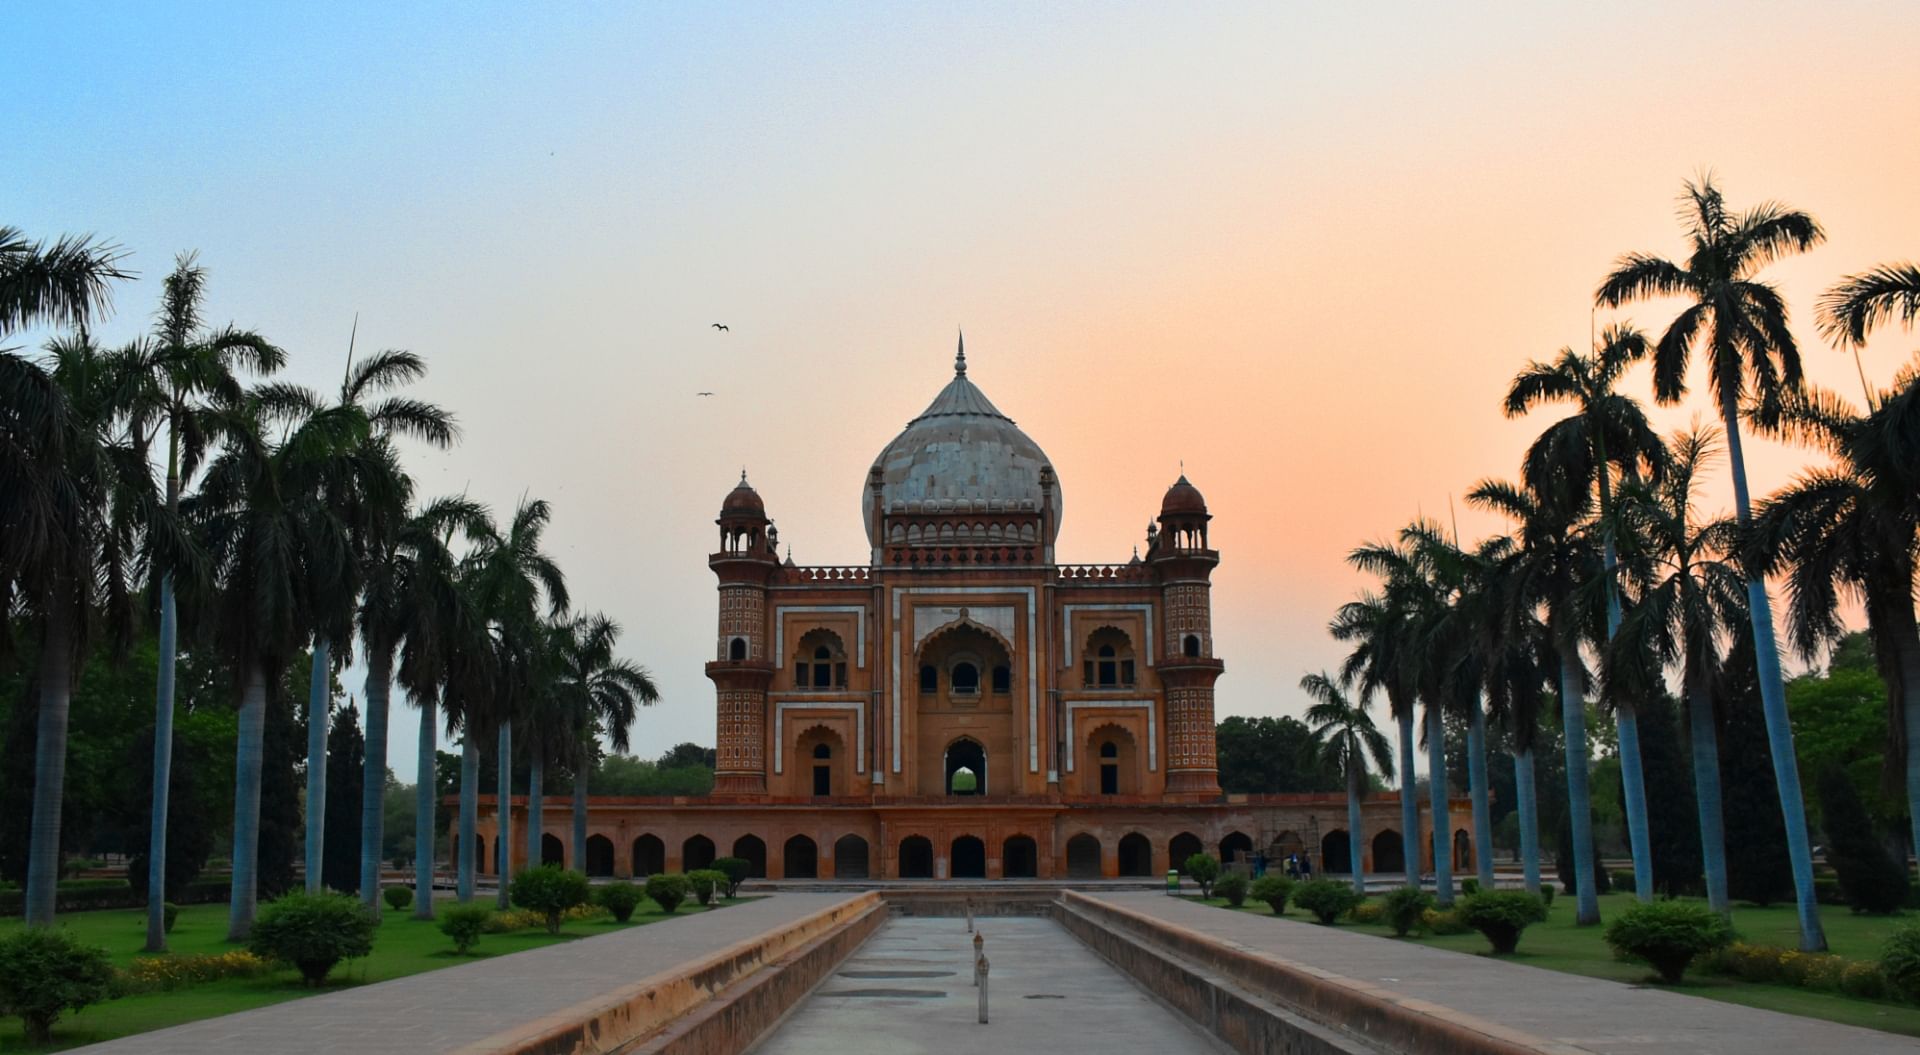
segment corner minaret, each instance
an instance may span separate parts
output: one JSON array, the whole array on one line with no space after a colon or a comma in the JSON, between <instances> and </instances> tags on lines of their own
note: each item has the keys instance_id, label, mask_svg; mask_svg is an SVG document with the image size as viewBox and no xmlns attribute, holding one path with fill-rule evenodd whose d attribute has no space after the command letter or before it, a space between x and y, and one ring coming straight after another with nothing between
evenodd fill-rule
<instances>
[{"instance_id":1,"label":"corner minaret","mask_svg":"<svg viewBox=\"0 0 1920 1055\"><path fill-rule=\"evenodd\" d=\"M706 672L716 685L718 707L715 796L756 795L766 792L765 714L767 689L775 669L768 656L766 599L769 579L779 567L777 536L759 495L749 484L743 469L739 484L726 496L716 523L720 529L720 548L708 560L719 581L718 629L715 660L706 664Z\"/></svg>"},{"instance_id":2,"label":"corner minaret","mask_svg":"<svg viewBox=\"0 0 1920 1055\"><path fill-rule=\"evenodd\" d=\"M1208 546L1208 523L1211 518L1202 495L1182 474L1165 495L1147 559L1161 590L1161 612L1165 635L1159 672L1166 689L1168 794L1203 798L1219 795L1214 716L1214 683L1225 668L1212 652L1210 592L1210 576L1220 556Z\"/></svg>"}]
</instances>

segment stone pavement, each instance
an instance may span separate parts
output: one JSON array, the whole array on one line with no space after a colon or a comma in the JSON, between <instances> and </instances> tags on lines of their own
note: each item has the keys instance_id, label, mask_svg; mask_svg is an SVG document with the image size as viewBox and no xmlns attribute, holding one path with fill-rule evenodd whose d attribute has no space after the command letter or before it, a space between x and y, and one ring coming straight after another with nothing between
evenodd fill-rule
<instances>
[{"instance_id":1,"label":"stone pavement","mask_svg":"<svg viewBox=\"0 0 1920 1055\"><path fill-rule=\"evenodd\" d=\"M648 976L794 922L856 895L791 893L779 895L704 913L145 1033L75 1050L95 1055L195 1055L230 1052L296 1055L425 1055L457 1049L616 990Z\"/></svg>"},{"instance_id":2,"label":"stone pavement","mask_svg":"<svg viewBox=\"0 0 1920 1055\"><path fill-rule=\"evenodd\" d=\"M1737 1052L1741 1055L1914 1054L1920 1046L1913 1038L1720 1002L1659 989L1585 977L1304 922L1230 911L1157 894L1115 892L1094 894L1099 899L1211 937L1262 956L1330 972L1448 1010L1486 1020L1573 1048L1603 1055L1680 1055Z\"/></svg>"},{"instance_id":3,"label":"stone pavement","mask_svg":"<svg viewBox=\"0 0 1920 1055\"><path fill-rule=\"evenodd\" d=\"M983 916L977 920L989 963L990 1023L977 1023L977 991L972 986L972 945L963 919L948 917L896 917L888 922L751 1052L755 1055L923 1055L992 1052L1104 1053L1108 1052L1207 1053L1225 1050L1179 1015L1160 1004L1049 918Z\"/></svg>"}]
</instances>

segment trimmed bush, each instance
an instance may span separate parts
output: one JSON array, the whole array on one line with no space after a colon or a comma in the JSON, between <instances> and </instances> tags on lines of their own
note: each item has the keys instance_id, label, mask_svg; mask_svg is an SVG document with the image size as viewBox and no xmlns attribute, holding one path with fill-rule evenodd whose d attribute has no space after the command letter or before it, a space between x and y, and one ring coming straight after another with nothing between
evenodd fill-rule
<instances>
[{"instance_id":1,"label":"trimmed bush","mask_svg":"<svg viewBox=\"0 0 1920 1055\"><path fill-rule=\"evenodd\" d=\"M238 949L218 954L178 954L136 957L128 967L118 973L119 994L154 991L167 991L186 986L236 977L256 977L274 970L274 963L245 950Z\"/></svg>"},{"instance_id":2,"label":"trimmed bush","mask_svg":"<svg viewBox=\"0 0 1920 1055\"><path fill-rule=\"evenodd\" d=\"M1823 812L1823 826L1828 837L1827 859L1834 869L1845 901L1855 912L1877 914L1897 912L1907 900L1909 883L1904 860L1897 860L1887 850L1846 772L1837 766L1829 766L1820 776L1818 786Z\"/></svg>"},{"instance_id":3,"label":"trimmed bush","mask_svg":"<svg viewBox=\"0 0 1920 1055\"><path fill-rule=\"evenodd\" d=\"M437 926L439 930L453 941L456 953L464 955L471 951L486 931L494 915L492 909L480 904L463 904L441 911Z\"/></svg>"},{"instance_id":4,"label":"trimmed bush","mask_svg":"<svg viewBox=\"0 0 1920 1055\"><path fill-rule=\"evenodd\" d=\"M171 933L176 923L181 910L179 905L169 902L165 902L162 909L163 919L163 933Z\"/></svg>"},{"instance_id":5,"label":"trimmed bush","mask_svg":"<svg viewBox=\"0 0 1920 1055\"><path fill-rule=\"evenodd\" d=\"M595 893L595 900L610 913L615 920L622 923L628 922L644 895L641 888L630 882L616 882L599 887Z\"/></svg>"},{"instance_id":6,"label":"trimmed bush","mask_svg":"<svg viewBox=\"0 0 1920 1055\"><path fill-rule=\"evenodd\" d=\"M1421 919L1423 928L1431 934L1442 936L1454 936L1472 933L1474 928L1463 922L1455 909L1440 910L1436 909L1428 909L1422 913Z\"/></svg>"},{"instance_id":7,"label":"trimmed bush","mask_svg":"<svg viewBox=\"0 0 1920 1055\"><path fill-rule=\"evenodd\" d=\"M1461 879L1460 887L1460 891L1463 896L1470 897L1480 893L1481 889L1478 879L1474 877Z\"/></svg>"},{"instance_id":8,"label":"trimmed bush","mask_svg":"<svg viewBox=\"0 0 1920 1055\"><path fill-rule=\"evenodd\" d=\"M724 886L724 896L729 899L735 898L741 884L750 878L752 867L750 861L737 857L724 857L713 861L712 869L723 873L726 878Z\"/></svg>"},{"instance_id":9,"label":"trimmed bush","mask_svg":"<svg viewBox=\"0 0 1920 1055\"><path fill-rule=\"evenodd\" d=\"M695 897L701 906L710 906L716 893L724 890L727 881L725 873L715 869L701 869L688 873L687 877Z\"/></svg>"},{"instance_id":10,"label":"trimmed bush","mask_svg":"<svg viewBox=\"0 0 1920 1055\"><path fill-rule=\"evenodd\" d=\"M1553 903L1556 891L1552 884L1543 884L1540 895L1545 905L1550 908Z\"/></svg>"},{"instance_id":11,"label":"trimmed bush","mask_svg":"<svg viewBox=\"0 0 1920 1055\"><path fill-rule=\"evenodd\" d=\"M1388 894L1384 902L1384 914L1386 922L1391 926L1396 936L1405 936L1414 930L1425 928L1425 915L1433 906L1433 897L1422 889L1402 886Z\"/></svg>"},{"instance_id":12,"label":"trimmed bush","mask_svg":"<svg viewBox=\"0 0 1920 1055\"><path fill-rule=\"evenodd\" d=\"M511 904L544 914L548 934L559 934L563 918L568 911L587 902L590 890L588 879L583 873L566 869L554 863L525 870L513 878L509 891Z\"/></svg>"},{"instance_id":13,"label":"trimmed bush","mask_svg":"<svg viewBox=\"0 0 1920 1055\"><path fill-rule=\"evenodd\" d=\"M1183 871L1196 882L1203 898L1211 897L1212 886L1219 877L1221 872L1220 862L1211 855L1202 852L1190 855L1184 863Z\"/></svg>"},{"instance_id":14,"label":"trimmed bush","mask_svg":"<svg viewBox=\"0 0 1920 1055\"><path fill-rule=\"evenodd\" d=\"M386 905L394 911L403 911L411 905L414 895L411 888L404 886L390 886L383 889L382 897Z\"/></svg>"},{"instance_id":15,"label":"trimmed bush","mask_svg":"<svg viewBox=\"0 0 1920 1055\"><path fill-rule=\"evenodd\" d=\"M114 974L106 950L80 944L64 931L53 928L24 928L0 938L0 1015L18 1016L22 1021L28 1043L38 1045L50 1043L52 1027L62 1012L79 1010L110 997Z\"/></svg>"},{"instance_id":16,"label":"trimmed bush","mask_svg":"<svg viewBox=\"0 0 1920 1055\"><path fill-rule=\"evenodd\" d=\"M1614 870L1608 873L1610 883L1613 890L1631 893L1636 891L1636 880L1634 871Z\"/></svg>"},{"instance_id":17,"label":"trimmed bush","mask_svg":"<svg viewBox=\"0 0 1920 1055\"><path fill-rule=\"evenodd\" d=\"M1635 905L1609 923L1604 932L1605 941L1618 953L1645 960L1657 971L1662 982L1671 985L1680 983L1688 966L1699 956L1713 952L1732 943L1732 930L1726 920L1704 906L1688 902L1667 901Z\"/></svg>"},{"instance_id":18,"label":"trimmed bush","mask_svg":"<svg viewBox=\"0 0 1920 1055\"><path fill-rule=\"evenodd\" d=\"M315 894L289 893L266 905L250 932L249 949L257 956L290 964L298 970L308 987L318 987L338 962L370 954L377 922L369 911L353 896L329 893Z\"/></svg>"},{"instance_id":19,"label":"trimmed bush","mask_svg":"<svg viewBox=\"0 0 1920 1055\"><path fill-rule=\"evenodd\" d=\"M1293 903L1314 915L1322 925L1331 925L1342 915L1348 912L1363 900L1362 896L1353 890L1350 882L1324 879L1300 883L1293 892Z\"/></svg>"},{"instance_id":20,"label":"trimmed bush","mask_svg":"<svg viewBox=\"0 0 1920 1055\"><path fill-rule=\"evenodd\" d=\"M688 876L675 873L658 873L648 877L644 888L646 895L658 905L665 914L673 914L679 905L687 898L691 885Z\"/></svg>"},{"instance_id":21,"label":"trimmed bush","mask_svg":"<svg viewBox=\"0 0 1920 1055\"><path fill-rule=\"evenodd\" d=\"M1267 904L1275 915L1284 914L1295 884L1287 876L1276 874L1267 874L1254 881L1249 889L1248 894L1255 900Z\"/></svg>"},{"instance_id":22,"label":"trimmed bush","mask_svg":"<svg viewBox=\"0 0 1920 1055\"><path fill-rule=\"evenodd\" d=\"M1920 924L1909 924L1896 929L1885 942L1879 964L1887 984L1895 994L1906 1000L1920 1002Z\"/></svg>"},{"instance_id":23,"label":"trimmed bush","mask_svg":"<svg viewBox=\"0 0 1920 1055\"><path fill-rule=\"evenodd\" d=\"M1378 924L1385 918L1385 907L1377 901L1363 900L1347 912L1347 919L1352 922L1360 924Z\"/></svg>"},{"instance_id":24,"label":"trimmed bush","mask_svg":"<svg viewBox=\"0 0 1920 1055\"><path fill-rule=\"evenodd\" d=\"M1515 951L1519 938L1526 927L1547 918L1546 905L1541 899L1523 891L1486 892L1464 899L1455 911L1461 922L1479 931L1486 937L1496 954L1509 954Z\"/></svg>"},{"instance_id":25,"label":"trimmed bush","mask_svg":"<svg viewBox=\"0 0 1920 1055\"><path fill-rule=\"evenodd\" d=\"M1236 873L1231 873L1219 878L1213 885L1214 894L1228 901L1232 907L1238 908L1243 905L1248 895L1250 885L1246 876Z\"/></svg>"}]
</instances>

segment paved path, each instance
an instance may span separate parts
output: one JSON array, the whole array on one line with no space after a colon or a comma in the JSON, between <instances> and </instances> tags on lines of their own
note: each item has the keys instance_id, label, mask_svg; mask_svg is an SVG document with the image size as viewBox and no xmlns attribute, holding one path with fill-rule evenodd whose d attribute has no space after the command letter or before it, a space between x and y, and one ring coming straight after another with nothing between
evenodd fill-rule
<instances>
[{"instance_id":1,"label":"paved path","mask_svg":"<svg viewBox=\"0 0 1920 1055\"><path fill-rule=\"evenodd\" d=\"M1409 943L1349 930L1226 910L1160 895L1111 892L1094 896L1272 958L1311 966L1577 1048L1605 1055L1680 1055L1737 1052L1741 1055L1872 1055L1920 1052L1919 1039L1582 976Z\"/></svg>"},{"instance_id":2,"label":"paved path","mask_svg":"<svg viewBox=\"0 0 1920 1055\"><path fill-rule=\"evenodd\" d=\"M783 894L704 913L150 1032L76 1050L103 1055L202 1055L227 1052L283 1055L425 1055L453 1050L583 1002L660 971L774 929L854 896L850 894Z\"/></svg>"},{"instance_id":3,"label":"paved path","mask_svg":"<svg viewBox=\"0 0 1920 1055\"><path fill-rule=\"evenodd\" d=\"M1134 1052L1191 1054L1225 1051L1183 1018L1157 1002L1051 920L1021 917L983 917L978 921L989 963L990 1024L977 1023L977 990L973 989L971 936L960 918L906 917L891 920L753 1051L753 1055L912 1055L1041 1052L1051 1055Z\"/></svg>"}]
</instances>

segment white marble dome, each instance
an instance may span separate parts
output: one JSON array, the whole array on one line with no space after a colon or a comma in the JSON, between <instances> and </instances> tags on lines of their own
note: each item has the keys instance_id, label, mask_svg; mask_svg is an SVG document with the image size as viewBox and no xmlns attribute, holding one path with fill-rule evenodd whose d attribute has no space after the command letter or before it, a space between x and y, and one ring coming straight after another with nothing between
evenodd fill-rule
<instances>
[{"instance_id":1,"label":"white marble dome","mask_svg":"<svg viewBox=\"0 0 1920 1055\"><path fill-rule=\"evenodd\" d=\"M923 512L1038 512L1045 497L1040 484L1041 469L1051 463L1039 446L991 403L968 378L963 344L956 358L954 376L932 403L883 449L874 464L881 474L880 502L888 514ZM1060 486L1057 477L1052 488L1048 543L1057 535L1062 507ZM881 543L871 537L877 526L872 515L873 493L870 485L863 488L862 510L873 546Z\"/></svg>"}]
</instances>

